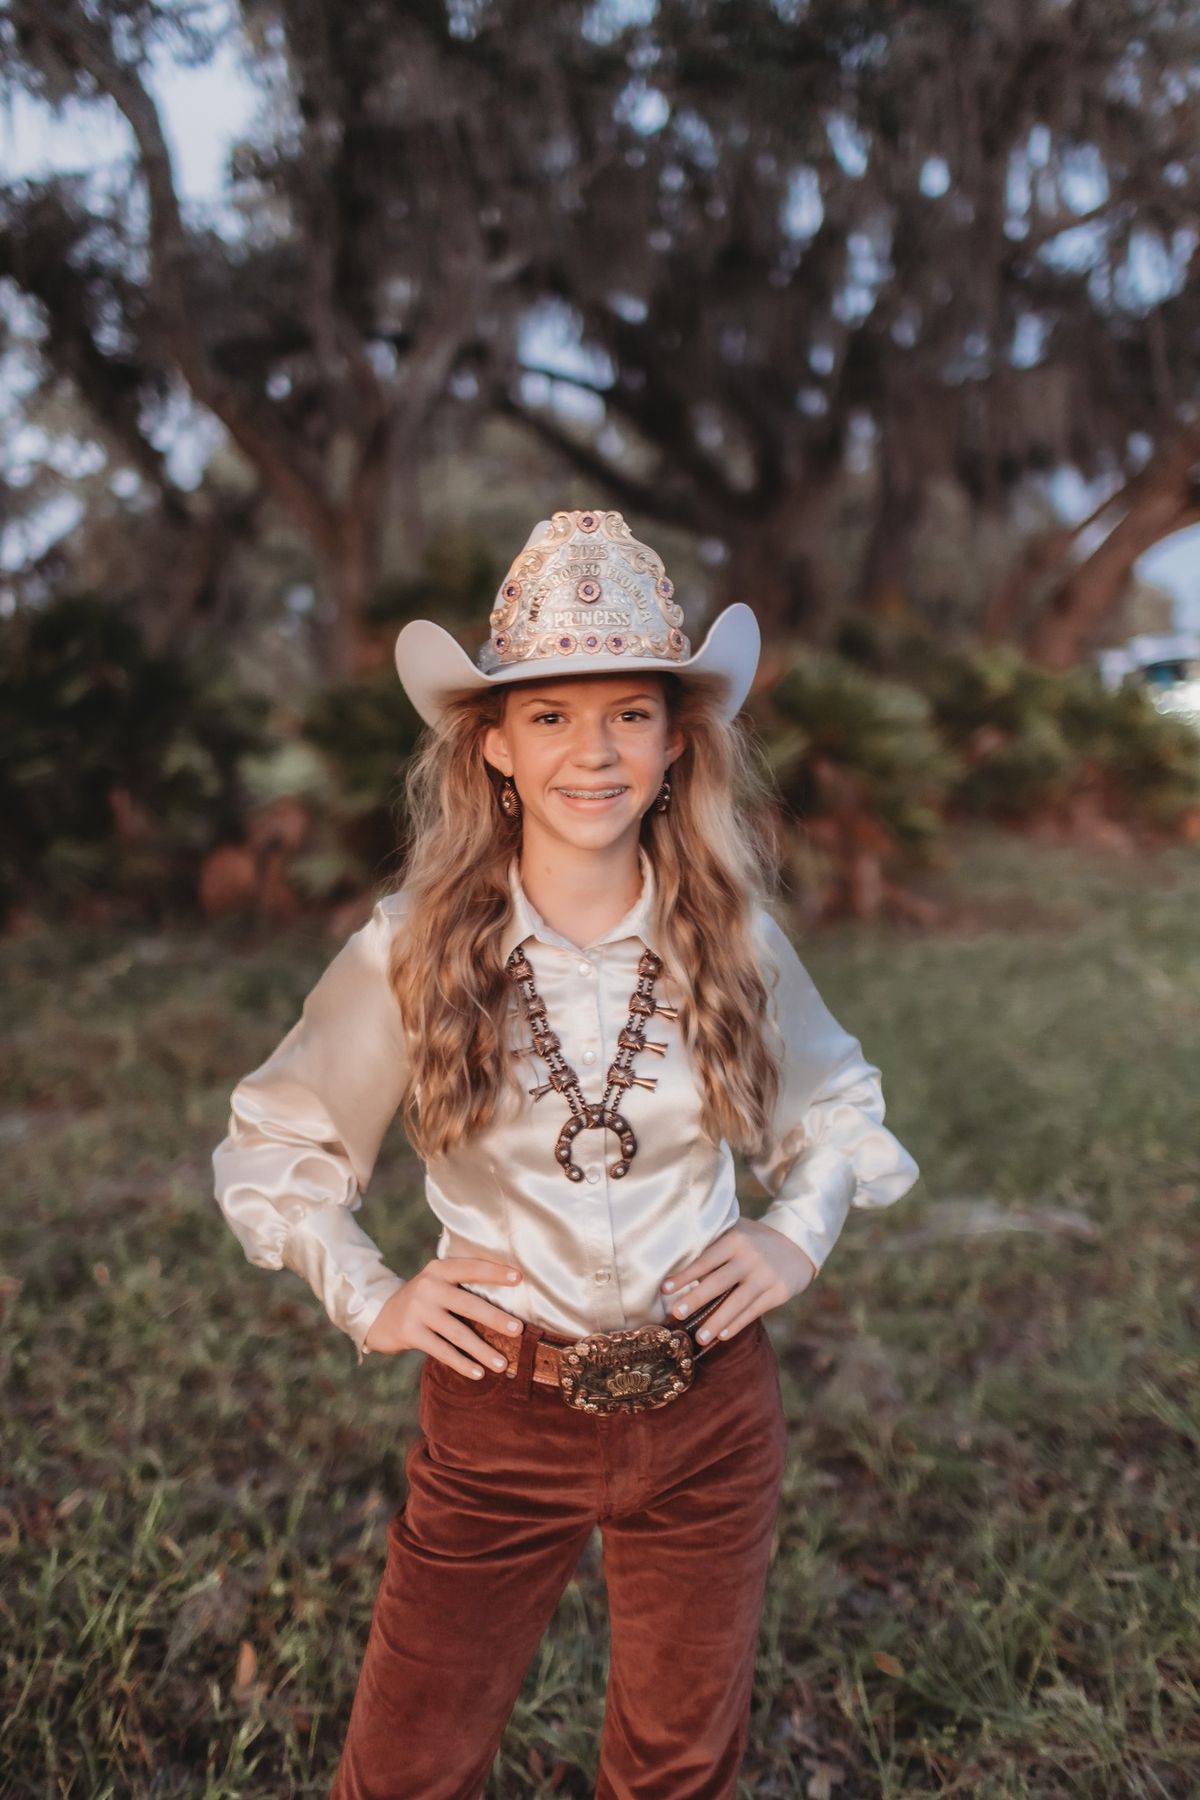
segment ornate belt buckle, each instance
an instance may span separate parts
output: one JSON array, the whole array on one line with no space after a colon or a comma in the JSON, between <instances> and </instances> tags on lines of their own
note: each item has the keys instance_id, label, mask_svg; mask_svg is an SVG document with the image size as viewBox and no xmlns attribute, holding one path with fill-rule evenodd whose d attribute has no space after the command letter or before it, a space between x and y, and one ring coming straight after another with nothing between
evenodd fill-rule
<instances>
[{"instance_id":1,"label":"ornate belt buckle","mask_svg":"<svg viewBox=\"0 0 1200 1800\"><path fill-rule=\"evenodd\" d=\"M694 1346L686 1329L663 1326L640 1327L587 1336L560 1350L559 1375L563 1400L569 1407L594 1413L635 1412L662 1407L676 1400L692 1383L694 1372Z\"/></svg>"}]
</instances>

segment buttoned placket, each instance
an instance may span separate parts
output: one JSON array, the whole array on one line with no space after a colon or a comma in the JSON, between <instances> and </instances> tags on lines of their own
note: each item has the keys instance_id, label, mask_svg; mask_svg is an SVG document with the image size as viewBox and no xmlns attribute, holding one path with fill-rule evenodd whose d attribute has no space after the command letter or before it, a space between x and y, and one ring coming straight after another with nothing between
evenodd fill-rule
<instances>
[{"instance_id":1,"label":"buttoned placket","mask_svg":"<svg viewBox=\"0 0 1200 1800\"><path fill-rule=\"evenodd\" d=\"M607 1156L610 1146L608 1134L599 1131L587 1133L591 1141L589 1160L584 1165L584 1182L589 1190L589 1236L594 1294L591 1309L595 1330L621 1329L626 1322L620 1298ZM610 1053L607 1044L606 1020L603 1015L604 959L600 945L592 945L576 967L583 984L578 1005L580 1060L585 1069L606 1071L615 1051L615 1029ZM580 1085L586 1099L600 1101L603 1091L600 1075L594 1083L580 1072Z\"/></svg>"},{"instance_id":2,"label":"buttoned placket","mask_svg":"<svg viewBox=\"0 0 1200 1800\"><path fill-rule=\"evenodd\" d=\"M576 980L571 983L575 998L571 1008L571 1033L578 1060L576 1072L585 1101L599 1102L605 1084L595 1076L606 1071L617 1049L617 1034L625 1018L607 1022L603 1015L604 952L632 937L645 946L635 927L641 922L643 901L639 900L607 936L582 949L549 926L534 907L517 880L513 883L526 938L530 936L562 958ZM628 1325L621 1299L608 1167L609 1153L613 1148L607 1132L589 1131L575 1140L583 1181L569 1184L568 1202L582 1208L581 1238L587 1249L591 1292L580 1297L596 1331L620 1330ZM631 994L636 982L636 964L627 988ZM590 1153L586 1161L580 1160L586 1144ZM647 879L647 862L642 860L644 883Z\"/></svg>"},{"instance_id":3,"label":"buttoned placket","mask_svg":"<svg viewBox=\"0 0 1200 1800\"><path fill-rule=\"evenodd\" d=\"M577 1160L584 1174L581 1183L564 1183L564 1203L580 1208L581 1239L586 1247L591 1291L581 1298L596 1331L620 1330L627 1324L620 1297L608 1167L608 1134L591 1130L576 1140ZM572 982L571 1035L580 1067L576 1069L585 1101L595 1103L603 1097L600 1081L587 1078L601 1068L606 1070L616 1049L615 1033L619 1025L612 1028L611 1055L606 1050L606 1022L603 1015L603 947L597 943L582 951L539 919L532 935L561 959L577 979ZM586 1161L580 1154L587 1147Z\"/></svg>"}]
</instances>

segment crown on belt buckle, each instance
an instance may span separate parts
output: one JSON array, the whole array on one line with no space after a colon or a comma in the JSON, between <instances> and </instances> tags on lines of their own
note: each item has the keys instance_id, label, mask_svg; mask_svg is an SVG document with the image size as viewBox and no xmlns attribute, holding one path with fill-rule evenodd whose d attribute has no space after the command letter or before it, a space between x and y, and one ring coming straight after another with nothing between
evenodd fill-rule
<instances>
[{"instance_id":1,"label":"crown on belt buckle","mask_svg":"<svg viewBox=\"0 0 1200 1800\"><path fill-rule=\"evenodd\" d=\"M661 1407L675 1401L692 1383L694 1368L694 1347L688 1332L681 1327L647 1326L587 1336L559 1350L559 1383L565 1404L592 1413L636 1412Z\"/></svg>"}]
</instances>

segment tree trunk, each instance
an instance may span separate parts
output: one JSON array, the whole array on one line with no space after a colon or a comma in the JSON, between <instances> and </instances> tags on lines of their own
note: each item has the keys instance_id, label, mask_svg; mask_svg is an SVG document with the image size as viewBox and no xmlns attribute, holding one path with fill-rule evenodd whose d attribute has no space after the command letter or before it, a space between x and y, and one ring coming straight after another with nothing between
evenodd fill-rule
<instances>
[{"instance_id":1,"label":"tree trunk","mask_svg":"<svg viewBox=\"0 0 1200 1800\"><path fill-rule=\"evenodd\" d=\"M855 603L862 609L880 619L902 621L909 613L908 589L914 544L924 502L923 483L908 472L901 474L891 460L881 471L879 496L873 523L855 587Z\"/></svg>"},{"instance_id":2,"label":"tree trunk","mask_svg":"<svg viewBox=\"0 0 1200 1800\"><path fill-rule=\"evenodd\" d=\"M356 462L323 562L333 614L328 623L326 650L328 671L334 679L354 679L386 664L392 651L390 634L370 625L366 616L381 579L384 516L394 497L391 481L393 435L383 414L357 450Z\"/></svg>"},{"instance_id":3,"label":"tree trunk","mask_svg":"<svg viewBox=\"0 0 1200 1800\"><path fill-rule=\"evenodd\" d=\"M1015 562L992 589L985 603L980 633L983 644L1013 643L1021 636L1036 588L1043 583L1063 564L1079 534L1081 526L1071 525L1040 532L1026 544Z\"/></svg>"},{"instance_id":4,"label":"tree trunk","mask_svg":"<svg viewBox=\"0 0 1200 1800\"><path fill-rule=\"evenodd\" d=\"M744 601L756 612L765 644L798 638L813 640L820 636L827 622L811 535L814 520L820 518L824 492L811 491L802 502L794 497L763 519L736 519L722 530L730 552L724 584L725 602Z\"/></svg>"},{"instance_id":5,"label":"tree trunk","mask_svg":"<svg viewBox=\"0 0 1200 1800\"><path fill-rule=\"evenodd\" d=\"M333 554L323 562L326 587L326 616L321 635L321 654L326 677L336 682L364 675L385 661L381 634L369 627L364 617L379 580L378 523L350 512L341 519Z\"/></svg>"},{"instance_id":6,"label":"tree trunk","mask_svg":"<svg viewBox=\"0 0 1200 1800\"><path fill-rule=\"evenodd\" d=\"M1060 670L1079 662L1099 629L1119 606L1137 559L1155 544L1200 519L1200 483L1196 466L1200 456L1200 426L1182 433L1142 475L1123 517L1094 552L1064 578L1030 631L1025 649L1031 658Z\"/></svg>"}]
</instances>

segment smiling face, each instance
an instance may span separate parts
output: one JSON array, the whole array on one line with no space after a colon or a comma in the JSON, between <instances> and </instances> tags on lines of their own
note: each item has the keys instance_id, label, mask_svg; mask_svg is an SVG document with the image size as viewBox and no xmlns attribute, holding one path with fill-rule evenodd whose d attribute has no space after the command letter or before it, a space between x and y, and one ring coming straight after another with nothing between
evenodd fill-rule
<instances>
[{"instance_id":1,"label":"smiling face","mask_svg":"<svg viewBox=\"0 0 1200 1800\"><path fill-rule=\"evenodd\" d=\"M627 835L636 842L642 816L654 802L666 770L684 748L683 732L671 726L663 686L655 674L638 673L563 677L515 683L508 690L502 724L487 729L482 747L488 763L513 779L523 807L523 831L578 848L607 849Z\"/></svg>"}]
</instances>

